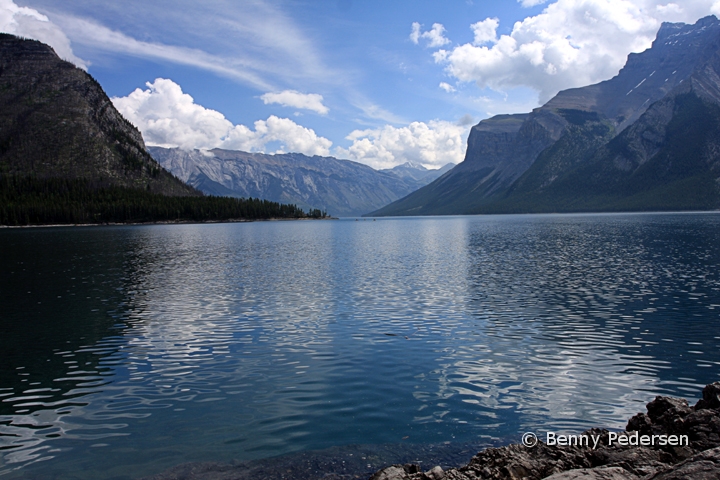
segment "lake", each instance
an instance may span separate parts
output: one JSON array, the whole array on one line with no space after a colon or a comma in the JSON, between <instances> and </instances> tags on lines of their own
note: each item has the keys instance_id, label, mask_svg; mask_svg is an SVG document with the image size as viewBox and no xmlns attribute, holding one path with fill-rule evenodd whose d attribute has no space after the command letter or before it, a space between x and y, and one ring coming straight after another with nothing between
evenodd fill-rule
<instances>
[{"instance_id":1,"label":"lake","mask_svg":"<svg viewBox=\"0 0 720 480\"><path fill-rule=\"evenodd\" d=\"M0 229L0 477L128 479L154 474L184 462L241 462L324 450L347 452L363 447L378 454L361 458L368 468L379 468L395 451L415 455L435 449L448 459L469 448L519 441L524 431L577 433L594 426L620 429L657 394L683 396L695 403L703 385L720 379L720 215L713 213L676 214L536 215L358 219L220 224Z\"/></svg>"}]
</instances>

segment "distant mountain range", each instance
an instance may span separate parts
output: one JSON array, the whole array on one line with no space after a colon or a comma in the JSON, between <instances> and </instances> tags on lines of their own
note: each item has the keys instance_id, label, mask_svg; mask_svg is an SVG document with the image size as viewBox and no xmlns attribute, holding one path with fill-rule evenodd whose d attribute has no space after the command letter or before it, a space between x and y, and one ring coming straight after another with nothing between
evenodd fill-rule
<instances>
[{"instance_id":1,"label":"distant mountain range","mask_svg":"<svg viewBox=\"0 0 720 480\"><path fill-rule=\"evenodd\" d=\"M412 215L542 212L720 209L720 21L712 15L693 24L663 23L650 49L638 54L630 54L626 64L616 77L595 85L562 91L547 103L527 114L499 115L482 121L471 129L465 160L449 172L421 189L377 211L372 215Z\"/></svg>"},{"instance_id":2,"label":"distant mountain range","mask_svg":"<svg viewBox=\"0 0 720 480\"><path fill-rule=\"evenodd\" d=\"M332 157L308 156L296 153L270 155L217 149L209 151L173 149L158 147L147 147L150 154L166 169L190 185L208 194L225 196L262 198L278 202L294 204L303 209L321 209L335 216L357 216L373 211L406 195L431 182L452 168L452 163L438 170L429 170L422 166L408 163L389 169L377 171L366 165L347 160L340 160Z\"/></svg>"},{"instance_id":3,"label":"distant mountain range","mask_svg":"<svg viewBox=\"0 0 720 480\"><path fill-rule=\"evenodd\" d=\"M23 39L7 34L0 34L0 175L31 175L37 179L86 179L94 184L134 188L165 195L198 196L199 192L180 181L162 168L147 152L140 131L121 116L98 83L84 71L59 58L50 46L34 40Z\"/></svg>"},{"instance_id":4,"label":"distant mountain range","mask_svg":"<svg viewBox=\"0 0 720 480\"><path fill-rule=\"evenodd\" d=\"M105 187L138 189L153 194L176 196L200 196L203 192L211 195L260 199L296 205L305 210L317 209L344 216L365 214L405 196L439 177L454 165L450 164L437 171L409 163L390 169L378 171L359 163L327 157L310 157L300 154L265 155L221 150L206 152L146 147L139 131L119 114L99 84L87 73L60 59L50 47L37 41L0 33L0 176L16 179L29 178L11 186L28 190L42 189L45 180L52 182L53 195L60 195L58 180L80 180L72 188L83 192Z\"/></svg>"}]
</instances>

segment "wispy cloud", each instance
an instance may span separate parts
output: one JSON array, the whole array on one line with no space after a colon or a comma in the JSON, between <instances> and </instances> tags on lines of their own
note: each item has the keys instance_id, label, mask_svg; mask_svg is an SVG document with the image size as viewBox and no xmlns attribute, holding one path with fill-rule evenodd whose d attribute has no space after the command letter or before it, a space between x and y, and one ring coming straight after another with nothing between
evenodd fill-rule
<instances>
[{"instance_id":1,"label":"wispy cloud","mask_svg":"<svg viewBox=\"0 0 720 480\"><path fill-rule=\"evenodd\" d=\"M377 125L378 121L398 125L408 124L410 121L376 104L362 95L354 93L349 95L349 101L352 106L362 112L362 119L357 119L358 123L369 125Z\"/></svg>"},{"instance_id":2,"label":"wispy cloud","mask_svg":"<svg viewBox=\"0 0 720 480\"><path fill-rule=\"evenodd\" d=\"M201 4L184 0L149 2L127 0L127 8L111 10L120 18L108 18L108 12L61 10L55 6L48 13L63 29L74 44L82 45L84 49L104 51L191 66L233 79L266 91L303 84L333 85L344 82L344 75L324 63L312 40L282 11L270 2L258 0L228 3L209 0Z\"/></svg>"},{"instance_id":3,"label":"wispy cloud","mask_svg":"<svg viewBox=\"0 0 720 480\"><path fill-rule=\"evenodd\" d=\"M91 21L73 17L61 17L66 31L73 32L70 34L73 42L94 48L144 58L150 58L167 61L173 63L192 66L247 83L261 89L272 89L271 85L258 75L252 72L252 66L244 63L241 59L230 59L213 55L201 50L183 47L140 41Z\"/></svg>"},{"instance_id":4,"label":"wispy cloud","mask_svg":"<svg viewBox=\"0 0 720 480\"><path fill-rule=\"evenodd\" d=\"M318 94L305 94L292 90L285 90L285 91L274 93L270 92L265 94L260 97L265 104L278 104L289 107L311 110L323 115L327 114L329 110L323 103L323 96Z\"/></svg>"}]
</instances>

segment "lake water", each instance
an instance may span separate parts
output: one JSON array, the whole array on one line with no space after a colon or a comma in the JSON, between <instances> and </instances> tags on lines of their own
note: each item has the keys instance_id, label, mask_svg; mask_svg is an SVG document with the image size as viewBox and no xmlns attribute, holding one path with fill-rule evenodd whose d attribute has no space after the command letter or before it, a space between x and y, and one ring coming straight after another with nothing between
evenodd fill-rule
<instances>
[{"instance_id":1,"label":"lake water","mask_svg":"<svg viewBox=\"0 0 720 480\"><path fill-rule=\"evenodd\" d=\"M126 479L155 474L182 462L250 460L361 444L390 452L442 446L447 450L518 441L524 431L577 433L594 426L621 428L657 394L671 394L697 401L702 386L720 378L720 214L627 214L587 215L486 216L150 226L14 229L0 230L0 477ZM376 468L386 459L380 455L367 465Z\"/></svg>"}]
</instances>

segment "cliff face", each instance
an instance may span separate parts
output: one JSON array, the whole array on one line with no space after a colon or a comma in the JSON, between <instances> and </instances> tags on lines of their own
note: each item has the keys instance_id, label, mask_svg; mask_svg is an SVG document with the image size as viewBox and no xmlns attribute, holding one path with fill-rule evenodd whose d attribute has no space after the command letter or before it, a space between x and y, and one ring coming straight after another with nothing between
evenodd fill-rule
<instances>
[{"instance_id":1,"label":"cliff face","mask_svg":"<svg viewBox=\"0 0 720 480\"><path fill-rule=\"evenodd\" d=\"M720 22L714 17L707 17L692 25L663 23L651 48L639 54L631 54L625 66L615 78L594 85L562 91L547 103L529 114L497 116L480 122L471 132L465 160L445 176L412 194L374 213L378 215L394 215L613 210L710 209L720 207L720 191L717 183L719 154L715 109L720 103Z\"/></svg>"},{"instance_id":2,"label":"cliff face","mask_svg":"<svg viewBox=\"0 0 720 480\"><path fill-rule=\"evenodd\" d=\"M334 216L356 216L372 211L413 191L432 180L434 172L403 167L400 173L389 171L377 171L365 165L346 160L340 160L330 157L309 156L294 153L270 155L217 149L207 152L149 147L149 151L161 165L184 181L206 193L225 196L262 198L283 203L295 204L304 209L315 208L327 211ZM422 178L413 177L422 174Z\"/></svg>"},{"instance_id":3,"label":"cliff face","mask_svg":"<svg viewBox=\"0 0 720 480\"><path fill-rule=\"evenodd\" d=\"M200 193L175 178L154 161L147 152L140 132L119 114L98 83L84 71L60 59L50 47L37 41L21 39L7 34L0 34L0 174L31 175L41 178L84 178L100 184L139 188L167 195L199 195Z\"/></svg>"}]
</instances>

